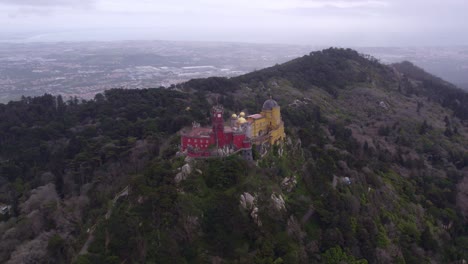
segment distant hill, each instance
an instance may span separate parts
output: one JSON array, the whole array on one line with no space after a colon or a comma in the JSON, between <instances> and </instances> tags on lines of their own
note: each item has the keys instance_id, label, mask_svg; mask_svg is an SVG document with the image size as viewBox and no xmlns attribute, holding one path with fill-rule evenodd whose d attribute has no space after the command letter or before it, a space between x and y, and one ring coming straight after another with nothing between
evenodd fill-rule
<instances>
[{"instance_id":1,"label":"distant hill","mask_svg":"<svg viewBox=\"0 0 468 264\"><path fill-rule=\"evenodd\" d=\"M457 86L465 90L466 91L468 91L468 83L458 83Z\"/></svg>"},{"instance_id":2,"label":"distant hill","mask_svg":"<svg viewBox=\"0 0 468 264\"><path fill-rule=\"evenodd\" d=\"M0 105L0 204L12 205L11 212L0 215L0 262L101 263L419 263L460 263L468 258L468 146L467 93L407 62L384 66L373 58L349 49L330 48L312 53L285 63L232 78L194 79L167 89L109 90L88 101L45 95ZM218 102L224 106L226 119L234 112L257 113L270 95L279 103L287 134L285 144L270 147L263 157L255 152L255 162L248 162L236 156L201 160L187 160L177 154L181 138L176 132L195 121L207 126L210 106Z\"/></svg>"}]
</instances>

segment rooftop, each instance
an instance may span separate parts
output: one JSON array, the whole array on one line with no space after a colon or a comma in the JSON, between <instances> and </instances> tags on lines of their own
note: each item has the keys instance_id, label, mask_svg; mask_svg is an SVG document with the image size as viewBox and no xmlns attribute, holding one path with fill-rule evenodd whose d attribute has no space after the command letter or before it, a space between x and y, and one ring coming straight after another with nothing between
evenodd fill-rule
<instances>
[{"instance_id":1,"label":"rooftop","mask_svg":"<svg viewBox=\"0 0 468 264\"><path fill-rule=\"evenodd\" d=\"M263 105L262 110L272 110L273 108L278 107L278 103L274 100L273 99L269 99L265 101Z\"/></svg>"},{"instance_id":2,"label":"rooftop","mask_svg":"<svg viewBox=\"0 0 468 264\"><path fill-rule=\"evenodd\" d=\"M210 134L212 131L212 129L211 128L199 127L192 127L190 131L186 131L185 128L182 132L183 135L191 137L204 137L209 138Z\"/></svg>"},{"instance_id":3,"label":"rooftop","mask_svg":"<svg viewBox=\"0 0 468 264\"><path fill-rule=\"evenodd\" d=\"M264 117L260 114L252 114L254 115L249 115L248 118L259 119L263 118Z\"/></svg>"},{"instance_id":4,"label":"rooftop","mask_svg":"<svg viewBox=\"0 0 468 264\"><path fill-rule=\"evenodd\" d=\"M208 127L193 127L191 128L187 128L183 130L182 130L181 134L185 136L192 137L205 138L209 138L211 133L212 133L212 128ZM232 133L233 131L233 129L231 127L227 126L224 127L224 132L227 133Z\"/></svg>"}]
</instances>

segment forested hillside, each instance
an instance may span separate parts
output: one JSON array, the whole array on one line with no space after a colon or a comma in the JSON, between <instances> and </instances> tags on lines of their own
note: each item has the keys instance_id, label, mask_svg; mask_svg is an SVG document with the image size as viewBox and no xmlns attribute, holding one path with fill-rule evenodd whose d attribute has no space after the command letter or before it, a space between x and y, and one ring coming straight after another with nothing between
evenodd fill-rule
<instances>
[{"instance_id":1,"label":"forested hillside","mask_svg":"<svg viewBox=\"0 0 468 264\"><path fill-rule=\"evenodd\" d=\"M196 79L167 89L109 90L88 101L46 95L0 105L0 203L12 206L10 212L0 215L0 262L13 263L460 263L468 258L468 94L408 63L382 65L377 60L348 49L327 49L269 68L231 79L221 78ZM283 144L271 147L266 154L254 153L255 162L248 162L236 156L201 160L189 160L177 154L180 138L177 132L194 121L208 125L210 106L217 101L225 107L225 119L233 112L257 113L270 94L280 104L288 138Z\"/></svg>"}]
</instances>

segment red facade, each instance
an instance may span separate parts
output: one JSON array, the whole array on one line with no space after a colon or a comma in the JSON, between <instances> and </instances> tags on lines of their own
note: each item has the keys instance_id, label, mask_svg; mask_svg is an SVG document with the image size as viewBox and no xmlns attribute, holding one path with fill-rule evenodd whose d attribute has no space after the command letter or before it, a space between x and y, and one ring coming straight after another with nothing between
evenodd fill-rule
<instances>
[{"instance_id":1,"label":"red facade","mask_svg":"<svg viewBox=\"0 0 468 264\"><path fill-rule=\"evenodd\" d=\"M212 156L212 152L216 152L217 149L227 147L237 150L244 149L251 149L251 145L250 141L243 132L233 131L231 127L224 127L223 110L219 105L212 108L211 115L212 127L210 128L193 127L190 132L182 133L181 142L181 149L184 153L186 151L188 156L193 157L207 157Z\"/></svg>"}]
</instances>

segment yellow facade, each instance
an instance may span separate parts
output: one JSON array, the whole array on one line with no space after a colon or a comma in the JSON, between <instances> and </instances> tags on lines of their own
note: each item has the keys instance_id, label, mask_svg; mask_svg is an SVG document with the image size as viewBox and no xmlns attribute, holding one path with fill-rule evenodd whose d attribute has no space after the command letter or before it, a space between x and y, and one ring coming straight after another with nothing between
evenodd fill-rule
<instances>
[{"instance_id":1,"label":"yellow facade","mask_svg":"<svg viewBox=\"0 0 468 264\"><path fill-rule=\"evenodd\" d=\"M284 124L281 118L280 108L278 104L273 100L269 98L264 104L262 111L260 115L253 115L249 116L249 122L251 125L251 135L252 139L256 144L265 143L267 142L272 145L284 140L285 136L284 129Z\"/></svg>"},{"instance_id":2,"label":"yellow facade","mask_svg":"<svg viewBox=\"0 0 468 264\"><path fill-rule=\"evenodd\" d=\"M268 120L265 118L261 118L259 119L250 119L251 123L252 133L252 137L256 137L261 136L267 133L268 133Z\"/></svg>"}]
</instances>

